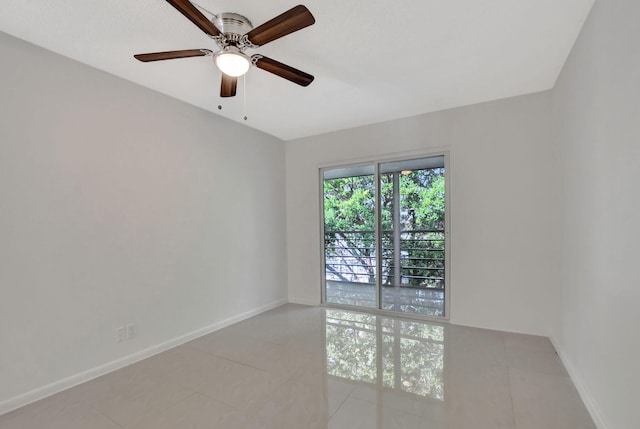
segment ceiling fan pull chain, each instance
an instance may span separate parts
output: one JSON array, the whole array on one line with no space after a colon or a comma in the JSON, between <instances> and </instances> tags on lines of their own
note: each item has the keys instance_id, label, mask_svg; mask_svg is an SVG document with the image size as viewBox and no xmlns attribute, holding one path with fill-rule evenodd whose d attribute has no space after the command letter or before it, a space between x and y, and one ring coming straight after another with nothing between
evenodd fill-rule
<instances>
[{"instance_id":1,"label":"ceiling fan pull chain","mask_svg":"<svg viewBox=\"0 0 640 429\"><path fill-rule=\"evenodd\" d=\"M244 113L243 120L247 121L246 108L246 74L244 74L243 77L243 109Z\"/></svg>"}]
</instances>

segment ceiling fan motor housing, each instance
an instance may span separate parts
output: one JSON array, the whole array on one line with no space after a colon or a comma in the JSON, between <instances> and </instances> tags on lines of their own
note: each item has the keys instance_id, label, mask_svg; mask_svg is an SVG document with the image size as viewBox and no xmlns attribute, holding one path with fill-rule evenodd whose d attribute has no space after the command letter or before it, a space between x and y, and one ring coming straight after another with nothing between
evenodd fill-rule
<instances>
[{"instance_id":1,"label":"ceiling fan motor housing","mask_svg":"<svg viewBox=\"0 0 640 429\"><path fill-rule=\"evenodd\" d=\"M236 13L224 12L226 13L221 13L213 17L212 22L224 35L225 43L226 46L231 45L238 46L240 45L242 36L250 31L253 27L252 23L244 16ZM224 48L225 46L220 46Z\"/></svg>"}]
</instances>

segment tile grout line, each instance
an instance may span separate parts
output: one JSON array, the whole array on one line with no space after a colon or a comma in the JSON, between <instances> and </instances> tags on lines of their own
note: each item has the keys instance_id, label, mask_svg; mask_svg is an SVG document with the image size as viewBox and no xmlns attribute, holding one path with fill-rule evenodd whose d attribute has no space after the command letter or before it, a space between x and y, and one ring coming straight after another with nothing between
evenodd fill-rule
<instances>
[{"instance_id":1,"label":"tile grout line","mask_svg":"<svg viewBox=\"0 0 640 429\"><path fill-rule=\"evenodd\" d=\"M516 420L516 416L513 397L513 388L511 368L509 364L509 355L507 351L506 339L504 334L502 334L502 338L505 354L507 374L509 382L509 395L511 407L512 416L513 420L513 425L514 429L517 429L518 425Z\"/></svg>"}]
</instances>

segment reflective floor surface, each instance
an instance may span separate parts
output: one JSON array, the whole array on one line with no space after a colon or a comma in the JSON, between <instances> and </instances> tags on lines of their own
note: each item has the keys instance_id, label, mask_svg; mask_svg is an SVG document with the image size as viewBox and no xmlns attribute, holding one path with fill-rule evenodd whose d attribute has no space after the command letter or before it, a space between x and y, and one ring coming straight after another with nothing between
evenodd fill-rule
<instances>
[{"instance_id":1,"label":"reflective floor surface","mask_svg":"<svg viewBox=\"0 0 640 429\"><path fill-rule=\"evenodd\" d=\"M565 429L595 428L569 377L547 338L507 333L290 304L252 318L25 407L0 417L0 428L95 429L189 428L198 429L296 429L319 428L344 429L439 428L456 429L470 428Z\"/></svg>"}]
</instances>

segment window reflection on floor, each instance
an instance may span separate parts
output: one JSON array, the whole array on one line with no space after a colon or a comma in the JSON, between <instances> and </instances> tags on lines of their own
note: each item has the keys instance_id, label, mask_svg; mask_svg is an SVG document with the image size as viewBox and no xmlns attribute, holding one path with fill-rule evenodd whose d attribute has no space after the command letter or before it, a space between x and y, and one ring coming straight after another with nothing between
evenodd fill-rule
<instances>
[{"instance_id":1,"label":"window reflection on floor","mask_svg":"<svg viewBox=\"0 0 640 429\"><path fill-rule=\"evenodd\" d=\"M326 310L326 362L328 374L343 379L373 384L386 388L444 401L443 369L444 353L444 328L440 325L418 321L399 320L375 315L336 310Z\"/></svg>"}]
</instances>

